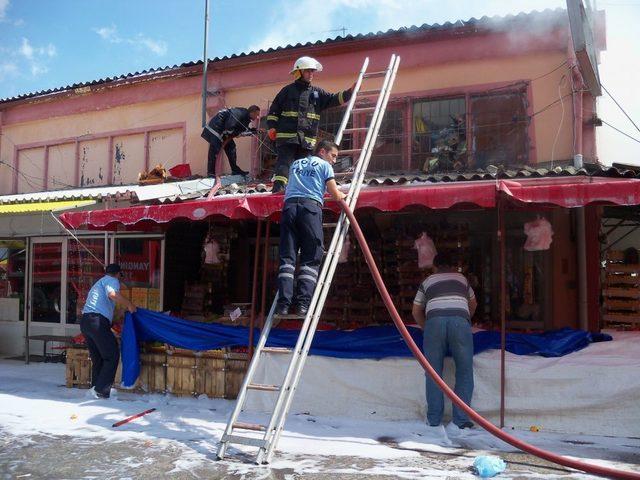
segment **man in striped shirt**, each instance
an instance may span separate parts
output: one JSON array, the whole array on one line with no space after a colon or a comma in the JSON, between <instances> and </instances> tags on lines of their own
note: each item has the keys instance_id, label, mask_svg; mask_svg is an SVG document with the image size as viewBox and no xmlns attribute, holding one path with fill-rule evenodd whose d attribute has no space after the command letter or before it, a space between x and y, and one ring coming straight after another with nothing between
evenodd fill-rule
<instances>
[{"instance_id":1,"label":"man in striped shirt","mask_svg":"<svg viewBox=\"0 0 640 480\"><path fill-rule=\"evenodd\" d=\"M473 374L473 340L470 320L477 306L475 295L465 276L457 272L449 255L445 253L438 253L434 260L435 273L431 275L421 284L414 300L412 312L415 321L424 331L424 353L434 370L442 377L444 357L449 353L454 359L456 370L454 391L466 404L470 404L474 387ZM426 378L427 420L430 426L437 426L441 424L444 407L443 393L428 374ZM473 426L468 417L461 409L453 405L453 422L460 428L468 428Z\"/></svg>"}]
</instances>

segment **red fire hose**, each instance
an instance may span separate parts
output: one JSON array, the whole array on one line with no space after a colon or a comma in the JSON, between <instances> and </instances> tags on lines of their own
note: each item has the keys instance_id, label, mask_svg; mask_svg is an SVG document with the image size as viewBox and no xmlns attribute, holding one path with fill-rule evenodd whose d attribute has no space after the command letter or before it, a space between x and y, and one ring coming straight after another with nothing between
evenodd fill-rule
<instances>
[{"instance_id":1,"label":"red fire hose","mask_svg":"<svg viewBox=\"0 0 640 480\"><path fill-rule=\"evenodd\" d=\"M440 377L431 366L428 361L413 340L396 309L383 281L363 234L355 217L344 200L340 200L340 204L351 223L352 227L378 289L395 325L415 357L423 368L427 372L454 404L464 411L467 415L491 434L521 450L554 463L595 475L619 479L640 479L640 473L628 472L590 464L567 458L536 447L517 438L507 433L495 426L463 402Z\"/></svg>"}]
</instances>

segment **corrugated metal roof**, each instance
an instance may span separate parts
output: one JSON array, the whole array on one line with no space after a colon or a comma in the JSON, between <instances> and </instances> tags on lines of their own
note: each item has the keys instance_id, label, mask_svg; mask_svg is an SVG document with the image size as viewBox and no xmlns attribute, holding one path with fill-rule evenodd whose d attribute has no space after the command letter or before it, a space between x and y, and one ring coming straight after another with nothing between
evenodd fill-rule
<instances>
[{"instance_id":1,"label":"corrugated metal roof","mask_svg":"<svg viewBox=\"0 0 640 480\"><path fill-rule=\"evenodd\" d=\"M208 193L216 180L209 178L197 179L143 186L135 184L131 185L96 187L39 192L0 196L0 204L22 204L68 200L90 199L97 200L106 199L127 200L143 202L153 201L166 202L199 198ZM222 185L226 186L241 179L241 177L231 175L221 178Z\"/></svg>"},{"instance_id":2,"label":"corrugated metal roof","mask_svg":"<svg viewBox=\"0 0 640 480\"><path fill-rule=\"evenodd\" d=\"M552 168L532 167L508 168L489 166L485 169L467 172L429 173L414 171L380 172L367 173L363 183L370 186L376 186L429 183L442 183L505 179L582 176L618 178L640 178L640 170L610 167L594 164L585 164L584 168L577 169L572 166L559 166ZM271 191L271 184L255 183L241 184L233 183L220 189L215 195L229 195L262 193ZM339 185L346 185L351 183L351 174L343 174L337 173L336 180Z\"/></svg>"},{"instance_id":3,"label":"corrugated metal roof","mask_svg":"<svg viewBox=\"0 0 640 480\"><path fill-rule=\"evenodd\" d=\"M209 62L214 63L232 59L249 57L269 53L286 51L301 48L315 47L353 41L361 41L394 37L410 37L420 33L430 33L458 29L472 29L472 33L484 30L503 30L509 28L515 28L519 25L535 22L547 30L551 29L566 22L566 10L558 8L540 11L522 12L516 15L496 16L484 16L478 19L474 17L467 20L460 20L453 22L417 25L362 34L339 36L313 42L300 43L248 52L213 58ZM41 96L128 79L132 80L161 73L169 73L173 70L178 71L195 66L202 65L202 60L185 62L179 65L159 67L85 82L76 83L61 87L22 94L8 98L0 99L0 104L34 97Z\"/></svg>"}]
</instances>

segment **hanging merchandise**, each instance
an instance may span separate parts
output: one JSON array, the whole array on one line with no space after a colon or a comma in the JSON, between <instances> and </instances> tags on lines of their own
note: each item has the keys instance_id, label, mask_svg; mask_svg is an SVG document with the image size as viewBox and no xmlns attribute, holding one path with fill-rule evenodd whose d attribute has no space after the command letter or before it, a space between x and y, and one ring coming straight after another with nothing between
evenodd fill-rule
<instances>
[{"instance_id":1,"label":"hanging merchandise","mask_svg":"<svg viewBox=\"0 0 640 480\"><path fill-rule=\"evenodd\" d=\"M524 228L524 232L527 237L524 247L525 251L537 251L548 250L552 242L553 230L550 223L547 219L538 216L538 218L530 222L525 223Z\"/></svg>"},{"instance_id":2,"label":"hanging merchandise","mask_svg":"<svg viewBox=\"0 0 640 480\"><path fill-rule=\"evenodd\" d=\"M338 263L346 263L348 260L349 252L351 244L350 243L350 237L346 235L341 252L339 256Z\"/></svg>"},{"instance_id":3,"label":"hanging merchandise","mask_svg":"<svg viewBox=\"0 0 640 480\"><path fill-rule=\"evenodd\" d=\"M220 247L217 241L211 237L209 237L203 246L205 257L205 264L217 264L221 263L219 256Z\"/></svg>"},{"instance_id":4,"label":"hanging merchandise","mask_svg":"<svg viewBox=\"0 0 640 480\"><path fill-rule=\"evenodd\" d=\"M414 248L418 251L418 265L421 269L425 268L429 268L433 266L433 261L437 253L433 240L430 238L426 232L422 232L419 238L415 240L414 244Z\"/></svg>"}]
</instances>

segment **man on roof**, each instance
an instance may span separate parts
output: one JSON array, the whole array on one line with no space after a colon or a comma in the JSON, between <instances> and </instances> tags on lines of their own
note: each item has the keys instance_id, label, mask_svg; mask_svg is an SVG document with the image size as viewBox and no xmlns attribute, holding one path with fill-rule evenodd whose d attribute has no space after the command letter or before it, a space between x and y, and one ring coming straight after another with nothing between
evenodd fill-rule
<instances>
[{"instance_id":1,"label":"man on roof","mask_svg":"<svg viewBox=\"0 0 640 480\"><path fill-rule=\"evenodd\" d=\"M333 94L329 93L318 87L311 85L315 72L322 71L322 65L313 58L305 56L299 58L295 63L290 73L294 76L294 82L282 88L273 101L267 117L267 125L269 138L276 143L277 159L273 189L273 194L284 190L287 184L290 164L294 160L306 157L312 153L317 141L317 135L321 112L325 109L338 106L348 101L352 94L355 84L347 90Z\"/></svg>"},{"instance_id":2,"label":"man on roof","mask_svg":"<svg viewBox=\"0 0 640 480\"><path fill-rule=\"evenodd\" d=\"M252 105L248 108L238 107L221 109L209 122L203 130L201 136L210 144L208 154L207 177L215 177L216 160L219 153L223 146L233 175L247 175L249 172L243 170L237 165L236 146L233 138L245 134L255 133L257 129L249 127L250 122L255 121L259 117L260 109L257 105Z\"/></svg>"}]
</instances>

